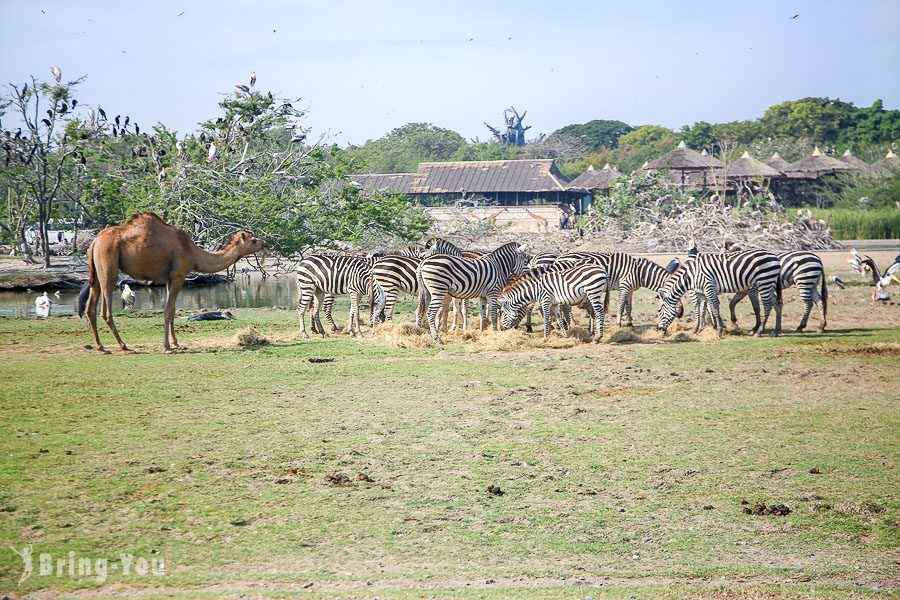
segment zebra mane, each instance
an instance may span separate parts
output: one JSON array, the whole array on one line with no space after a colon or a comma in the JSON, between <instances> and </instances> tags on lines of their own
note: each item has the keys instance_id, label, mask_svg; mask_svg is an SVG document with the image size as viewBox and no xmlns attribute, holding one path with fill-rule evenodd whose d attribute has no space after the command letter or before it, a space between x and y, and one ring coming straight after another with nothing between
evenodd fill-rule
<instances>
[{"instance_id":1,"label":"zebra mane","mask_svg":"<svg viewBox=\"0 0 900 600\"><path fill-rule=\"evenodd\" d=\"M535 267L526 271L512 280L504 287L500 293L501 296L528 282L542 275L550 270L550 267L544 266Z\"/></svg>"}]
</instances>

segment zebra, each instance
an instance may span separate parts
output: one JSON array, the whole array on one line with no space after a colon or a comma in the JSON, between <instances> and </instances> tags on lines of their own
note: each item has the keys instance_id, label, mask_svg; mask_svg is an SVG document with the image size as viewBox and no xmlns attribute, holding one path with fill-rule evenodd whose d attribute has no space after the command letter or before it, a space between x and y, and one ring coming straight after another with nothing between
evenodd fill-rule
<instances>
[{"instance_id":1,"label":"zebra","mask_svg":"<svg viewBox=\"0 0 900 600\"><path fill-rule=\"evenodd\" d=\"M385 257L375 262L372 268L372 280L370 305L372 314L371 322L373 326L385 321L392 321L394 307L401 291L414 296L420 295L416 275L416 271L422 259L397 254ZM416 314L416 326L420 325L423 311L421 306Z\"/></svg>"},{"instance_id":2,"label":"zebra","mask_svg":"<svg viewBox=\"0 0 900 600\"><path fill-rule=\"evenodd\" d=\"M528 268L545 267L553 265L559 257L560 255L546 252L544 253L539 253L533 256L528 263Z\"/></svg>"},{"instance_id":3,"label":"zebra","mask_svg":"<svg viewBox=\"0 0 900 600\"><path fill-rule=\"evenodd\" d=\"M823 332L827 325L827 310L828 294L823 263L817 255L808 251L792 251L777 255L780 261L781 285L782 290L795 285L798 289L799 295L805 306L804 314L796 331L801 333L806 327L814 303L821 311L821 318L818 331ZM735 307L749 293L741 291L734 295L729 304L731 322L737 324ZM776 331L781 332L780 311L776 313ZM758 301L754 307L757 318L757 322L754 332L759 326L759 311ZM755 302L756 298L750 293L751 302Z\"/></svg>"},{"instance_id":4,"label":"zebra","mask_svg":"<svg viewBox=\"0 0 900 600\"><path fill-rule=\"evenodd\" d=\"M692 255L665 282L659 291L660 300L657 327L664 332L678 314L678 302L692 289L695 293L695 312L698 316L696 331L700 330L702 313L708 312L719 334L723 334L724 326L719 309L718 293L746 291L762 300L764 308L764 314L760 326L752 333L758 337L763 332L771 310L774 306L777 315L781 309L781 284L779 259L774 253L758 250L752 250L720 254L704 253ZM700 306L705 302L705 307Z\"/></svg>"},{"instance_id":5,"label":"zebra","mask_svg":"<svg viewBox=\"0 0 900 600\"><path fill-rule=\"evenodd\" d=\"M510 278L523 271L526 263L524 248L516 242L510 242L477 259L438 254L423 260L417 271L421 299L421 303L427 307L426 313L432 336L437 343L442 343L438 331L436 321L438 313L442 308L447 297L466 299L480 298L480 329L485 330L486 310L489 314L494 331L498 329L497 297Z\"/></svg>"},{"instance_id":6,"label":"zebra","mask_svg":"<svg viewBox=\"0 0 900 600\"><path fill-rule=\"evenodd\" d=\"M426 241L422 246L421 258L425 258L439 254L476 259L484 256L485 252L477 250L464 250L444 238L434 237ZM455 331L460 320L462 331L466 331L468 327L468 300L448 297L447 302L452 304L453 314L449 319L452 323L448 331ZM441 329L448 330L448 305L441 314ZM417 315L424 314L425 307L420 303Z\"/></svg>"},{"instance_id":7,"label":"zebra","mask_svg":"<svg viewBox=\"0 0 900 600\"><path fill-rule=\"evenodd\" d=\"M580 304L585 301L589 304L594 321L593 340L596 344L602 339L605 316L605 303L608 285L608 276L604 267L598 264L583 264L570 268L549 269L541 273L518 278L503 290L500 300L503 316L503 328L508 329L516 327L525 315L530 304L536 300L540 305L543 313L544 327L544 339L550 336L552 305L568 306ZM561 311L560 327L564 335L568 335L568 328L570 320L565 311Z\"/></svg>"},{"instance_id":8,"label":"zebra","mask_svg":"<svg viewBox=\"0 0 900 600\"><path fill-rule=\"evenodd\" d=\"M331 313L335 295L350 294L350 318L348 326L352 335L361 335L359 320L359 299L366 295L371 284L371 269L376 259L342 255L335 256L315 255L302 260L297 267L298 310L302 336L307 337L305 322L305 312L311 304L315 310L310 323L314 333L325 333L318 315L320 306L325 309L326 317L333 332L338 330Z\"/></svg>"},{"instance_id":9,"label":"zebra","mask_svg":"<svg viewBox=\"0 0 900 600\"><path fill-rule=\"evenodd\" d=\"M571 252L558 257L557 262L568 262L587 261L602 265L606 269L609 279L608 288L610 292L615 285L618 290L618 302L617 325L622 328L624 316L626 326L632 326L632 303L634 291L643 286L657 293L678 263L672 263L667 267L663 267L648 259L620 252L609 253ZM608 311L608 296L605 306Z\"/></svg>"}]
</instances>

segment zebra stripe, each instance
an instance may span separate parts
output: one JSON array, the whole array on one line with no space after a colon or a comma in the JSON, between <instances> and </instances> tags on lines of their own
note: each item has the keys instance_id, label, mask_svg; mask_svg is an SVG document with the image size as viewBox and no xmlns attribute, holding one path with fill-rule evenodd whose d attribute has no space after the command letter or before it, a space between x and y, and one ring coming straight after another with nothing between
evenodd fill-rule
<instances>
[{"instance_id":1,"label":"zebra stripe","mask_svg":"<svg viewBox=\"0 0 900 600\"><path fill-rule=\"evenodd\" d=\"M377 261L372 268L372 288L374 299L372 310L372 322L373 326L380 323L393 320L393 310L401 292L417 297L419 293L416 271L421 259L397 255L383 258ZM417 311L416 325L421 325L421 311Z\"/></svg>"},{"instance_id":2,"label":"zebra stripe","mask_svg":"<svg viewBox=\"0 0 900 600\"><path fill-rule=\"evenodd\" d=\"M315 255L302 260L297 267L298 311L302 337L307 337L305 322L305 312L311 304L314 310L311 323L314 333L325 333L319 318L319 307L325 308L326 316L333 332L338 330L331 313L334 296L345 294L350 295L350 319L348 325L353 335L361 335L359 320L359 300L366 295L371 284L371 269L375 259L341 255L335 256Z\"/></svg>"},{"instance_id":3,"label":"zebra stripe","mask_svg":"<svg viewBox=\"0 0 900 600\"><path fill-rule=\"evenodd\" d=\"M586 301L589 304L594 322L594 341L598 343L602 339L605 316L605 303L608 286L608 276L604 267L596 264L589 264L570 268L550 269L542 273L518 279L503 291L501 302L503 313L503 325L505 329L516 327L525 314L529 305L535 300L541 305L544 321L544 339L549 336L553 305L576 305ZM562 318L559 323L564 335L568 334L569 318Z\"/></svg>"},{"instance_id":4,"label":"zebra stripe","mask_svg":"<svg viewBox=\"0 0 900 600\"><path fill-rule=\"evenodd\" d=\"M670 274L667 269L650 260L620 252L610 253L570 252L561 256L556 260L565 262L590 261L605 267L609 278L608 288L610 292L615 286L618 290L618 304L617 323L619 327L623 326L623 317L625 326L632 326L633 293L642 286L658 292Z\"/></svg>"},{"instance_id":5,"label":"zebra stripe","mask_svg":"<svg viewBox=\"0 0 900 600\"><path fill-rule=\"evenodd\" d=\"M782 290L796 285L800 298L804 304L804 314L796 331L801 332L805 329L814 304L821 310L821 318L818 330L823 332L827 325L827 308L828 294L823 263L817 255L808 251L792 251L777 255L780 263L781 283ZM739 291L730 301L730 316L732 323L737 323L735 307L748 293ZM780 313L776 313L776 331L781 331ZM755 310L757 317L757 329L759 325L759 312L757 303ZM755 298L751 294L751 303Z\"/></svg>"},{"instance_id":6,"label":"zebra stripe","mask_svg":"<svg viewBox=\"0 0 900 600\"><path fill-rule=\"evenodd\" d=\"M463 299L479 298L481 302L480 328L484 330L485 326L486 308L489 313L493 328L497 331L497 296L510 278L518 274L524 269L526 261L518 243L510 242L477 259L438 254L422 260L417 272L423 304L427 305L427 314L430 330L436 342L441 343L436 323L437 316L448 296Z\"/></svg>"},{"instance_id":7,"label":"zebra stripe","mask_svg":"<svg viewBox=\"0 0 900 600\"><path fill-rule=\"evenodd\" d=\"M753 334L758 336L764 331L766 322L773 306L779 314L781 307L780 261L776 255L766 251L753 250L721 254L697 254L688 257L684 264L667 279L659 291L660 300L657 327L665 331L677 315L679 301L690 289L695 292L695 312L698 317L696 331L700 330L702 313L707 311L720 334L724 331L724 324L720 315L718 293L746 291L762 300L764 308L764 314L761 325ZM701 298L705 300L705 311L702 305Z\"/></svg>"}]
</instances>

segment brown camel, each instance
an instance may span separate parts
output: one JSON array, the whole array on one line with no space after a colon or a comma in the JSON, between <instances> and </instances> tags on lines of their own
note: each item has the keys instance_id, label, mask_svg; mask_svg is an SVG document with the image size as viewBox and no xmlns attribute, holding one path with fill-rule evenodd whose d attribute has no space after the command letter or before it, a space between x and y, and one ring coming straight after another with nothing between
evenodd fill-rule
<instances>
[{"instance_id":1,"label":"brown camel","mask_svg":"<svg viewBox=\"0 0 900 600\"><path fill-rule=\"evenodd\" d=\"M114 323L112 311L112 298L120 270L135 279L166 283L167 295L165 310L164 349L167 354L178 346L174 330L175 302L189 271L213 273L227 269L242 257L260 251L265 245L263 241L246 232L238 232L216 252L205 251L194 244L183 230L165 223L157 214L149 213L137 213L126 224L107 228L99 232L88 249L89 282L90 290L86 308L97 351L108 354L100 342L97 326L97 302L102 299L101 314L123 352L130 352L122 340Z\"/></svg>"}]
</instances>

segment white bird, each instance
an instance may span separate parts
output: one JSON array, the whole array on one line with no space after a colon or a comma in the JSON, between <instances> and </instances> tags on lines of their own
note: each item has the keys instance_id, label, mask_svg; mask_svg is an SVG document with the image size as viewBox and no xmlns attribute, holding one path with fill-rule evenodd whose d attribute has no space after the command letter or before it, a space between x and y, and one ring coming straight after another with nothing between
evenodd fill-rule
<instances>
[{"instance_id":1,"label":"white bird","mask_svg":"<svg viewBox=\"0 0 900 600\"><path fill-rule=\"evenodd\" d=\"M95 114L94 110L92 106L88 105L87 111L90 125L93 126L95 123Z\"/></svg>"},{"instance_id":2,"label":"white bird","mask_svg":"<svg viewBox=\"0 0 900 600\"><path fill-rule=\"evenodd\" d=\"M256 74L255 70L252 70L250 76L250 87L254 87L256 82L257 77Z\"/></svg>"},{"instance_id":3,"label":"white bird","mask_svg":"<svg viewBox=\"0 0 900 600\"><path fill-rule=\"evenodd\" d=\"M123 289L121 295L123 305L123 309L130 309L134 307L136 296L128 284L123 284Z\"/></svg>"},{"instance_id":4,"label":"white bird","mask_svg":"<svg viewBox=\"0 0 900 600\"><path fill-rule=\"evenodd\" d=\"M35 311L37 316L41 318L45 318L49 316L50 309L52 305L52 303L48 296L47 292L44 292L43 295L39 296L35 299Z\"/></svg>"},{"instance_id":5,"label":"white bird","mask_svg":"<svg viewBox=\"0 0 900 600\"><path fill-rule=\"evenodd\" d=\"M217 149L214 143L210 143L210 145L208 153L208 162L212 162L216 159Z\"/></svg>"},{"instance_id":6,"label":"white bird","mask_svg":"<svg viewBox=\"0 0 900 600\"><path fill-rule=\"evenodd\" d=\"M831 281L836 285L842 290L846 288L846 284L845 283L840 277L835 274L831 274Z\"/></svg>"},{"instance_id":7,"label":"white bird","mask_svg":"<svg viewBox=\"0 0 900 600\"><path fill-rule=\"evenodd\" d=\"M54 294L55 297L58 298L60 297L60 291L58 290L56 290Z\"/></svg>"},{"instance_id":8,"label":"white bird","mask_svg":"<svg viewBox=\"0 0 900 600\"><path fill-rule=\"evenodd\" d=\"M54 66L50 69L57 83L61 81L61 70L58 66Z\"/></svg>"},{"instance_id":9,"label":"white bird","mask_svg":"<svg viewBox=\"0 0 900 600\"><path fill-rule=\"evenodd\" d=\"M178 158L182 158L184 153L185 146L183 141L180 140L175 143Z\"/></svg>"}]
</instances>

